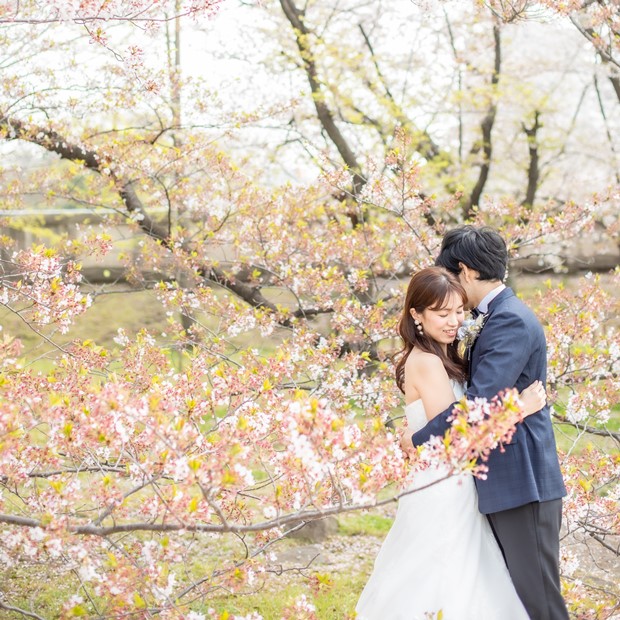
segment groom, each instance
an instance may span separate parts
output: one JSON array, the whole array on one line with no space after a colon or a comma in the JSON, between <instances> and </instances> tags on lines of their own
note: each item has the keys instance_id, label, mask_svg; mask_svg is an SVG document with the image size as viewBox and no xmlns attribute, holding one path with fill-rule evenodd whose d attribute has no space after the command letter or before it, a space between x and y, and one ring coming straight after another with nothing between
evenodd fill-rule
<instances>
[{"instance_id":1,"label":"groom","mask_svg":"<svg viewBox=\"0 0 620 620\"><path fill-rule=\"evenodd\" d=\"M520 422L510 444L504 444L505 452L496 449L489 455L487 480L476 479L480 511L487 516L501 548L514 585L532 620L567 620L568 614L560 591L559 568L559 533L561 522L562 498L566 493L560 470L549 412L547 407ZM470 377L466 398L485 397L490 399L504 389L516 387L520 391L536 380L546 382L546 343L543 329L533 313L502 282L505 276L508 256L505 242L493 228L462 226L446 233L436 263L458 276L467 293L469 306L486 315L483 326L470 351ZM424 443L433 435L442 436L449 426L446 421L452 412L453 404L412 436L414 447Z\"/></svg>"}]
</instances>

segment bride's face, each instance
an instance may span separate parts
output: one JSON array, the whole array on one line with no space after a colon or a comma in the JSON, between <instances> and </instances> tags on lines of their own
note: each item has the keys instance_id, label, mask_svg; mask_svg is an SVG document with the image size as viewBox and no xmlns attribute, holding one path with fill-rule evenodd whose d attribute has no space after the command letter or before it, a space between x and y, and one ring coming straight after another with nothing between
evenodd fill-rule
<instances>
[{"instance_id":1,"label":"bride's face","mask_svg":"<svg viewBox=\"0 0 620 620\"><path fill-rule=\"evenodd\" d=\"M464 319L464 307L462 299L457 293L453 293L444 303L442 307L434 309L428 308L421 313L417 313L413 316L420 321L425 334L440 344L448 344L453 342L456 337L457 331Z\"/></svg>"}]
</instances>

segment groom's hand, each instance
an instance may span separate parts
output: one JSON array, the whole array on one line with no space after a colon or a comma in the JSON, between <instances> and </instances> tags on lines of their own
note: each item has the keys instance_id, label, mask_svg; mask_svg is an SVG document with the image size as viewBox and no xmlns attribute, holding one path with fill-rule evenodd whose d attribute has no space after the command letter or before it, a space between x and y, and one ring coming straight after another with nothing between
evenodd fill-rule
<instances>
[{"instance_id":1,"label":"groom's hand","mask_svg":"<svg viewBox=\"0 0 620 620\"><path fill-rule=\"evenodd\" d=\"M411 438L413 434L408 425L403 425L400 430L400 446L404 453L407 459L411 459L415 450Z\"/></svg>"}]
</instances>

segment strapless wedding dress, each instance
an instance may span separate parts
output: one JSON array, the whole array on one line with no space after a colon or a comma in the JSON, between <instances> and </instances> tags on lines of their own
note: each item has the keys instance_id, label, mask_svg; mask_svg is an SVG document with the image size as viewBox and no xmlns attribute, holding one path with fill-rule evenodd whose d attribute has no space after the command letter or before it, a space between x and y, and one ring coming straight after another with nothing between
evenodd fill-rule
<instances>
[{"instance_id":1,"label":"strapless wedding dress","mask_svg":"<svg viewBox=\"0 0 620 620\"><path fill-rule=\"evenodd\" d=\"M443 620L528 620L528 616L514 588L500 550L485 516L478 511L475 483L470 474L446 477L440 466L413 473L407 489L422 489L400 498L395 520L376 558L373 572L361 595L356 608L358 620L427 620L439 618ZM423 427L427 421L422 402L418 400L404 407L411 433ZM464 391L460 385L453 385L457 399Z\"/></svg>"}]
</instances>

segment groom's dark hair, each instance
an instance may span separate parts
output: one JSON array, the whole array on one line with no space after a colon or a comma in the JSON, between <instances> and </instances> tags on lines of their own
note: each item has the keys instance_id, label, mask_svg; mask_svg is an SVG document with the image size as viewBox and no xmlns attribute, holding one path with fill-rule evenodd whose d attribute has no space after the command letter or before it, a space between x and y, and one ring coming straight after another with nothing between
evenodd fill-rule
<instances>
[{"instance_id":1,"label":"groom's dark hair","mask_svg":"<svg viewBox=\"0 0 620 620\"><path fill-rule=\"evenodd\" d=\"M506 243L496 230L490 227L477 227L470 225L464 225L449 231L444 235L440 253L435 262L438 265L457 275L462 270L458 263L462 263L471 269L478 271L480 280L503 280L505 276L508 257Z\"/></svg>"}]
</instances>

